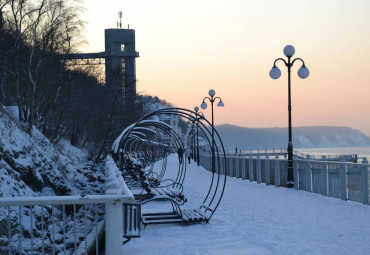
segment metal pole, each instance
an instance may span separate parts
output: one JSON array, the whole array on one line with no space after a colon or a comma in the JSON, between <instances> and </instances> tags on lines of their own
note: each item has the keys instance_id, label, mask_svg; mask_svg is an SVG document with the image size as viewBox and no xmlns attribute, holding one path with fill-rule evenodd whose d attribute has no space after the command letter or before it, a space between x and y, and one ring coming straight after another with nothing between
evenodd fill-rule
<instances>
[{"instance_id":1,"label":"metal pole","mask_svg":"<svg viewBox=\"0 0 370 255\"><path fill-rule=\"evenodd\" d=\"M197 137L196 141L197 143L196 148L197 146L197 151L196 156L197 154L196 159L198 167L200 165L200 161L199 148L199 137L198 128L198 124L197 126Z\"/></svg>"},{"instance_id":2,"label":"metal pole","mask_svg":"<svg viewBox=\"0 0 370 255\"><path fill-rule=\"evenodd\" d=\"M212 172L215 172L215 150L214 146L215 148L214 133L214 115L213 104L214 102L213 97L212 95L210 102L211 102L212 118L212 149L211 147L212 153Z\"/></svg>"},{"instance_id":3,"label":"metal pole","mask_svg":"<svg viewBox=\"0 0 370 255\"><path fill-rule=\"evenodd\" d=\"M195 134L194 123L193 126L193 145L192 158L194 161L195 163L196 161L196 141Z\"/></svg>"},{"instance_id":4,"label":"metal pole","mask_svg":"<svg viewBox=\"0 0 370 255\"><path fill-rule=\"evenodd\" d=\"M289 123L288 131L289 135L288 148L287 147L288 153L288 167L287 184L288 188L293 188L294 186L293 164L293 154L292 133L292 126L291 109L292 111L291 102L291 60L290 62L291 57L288 57L288 65L287 63L288 71L288 111Z\"/></svg>"}]
</instances>

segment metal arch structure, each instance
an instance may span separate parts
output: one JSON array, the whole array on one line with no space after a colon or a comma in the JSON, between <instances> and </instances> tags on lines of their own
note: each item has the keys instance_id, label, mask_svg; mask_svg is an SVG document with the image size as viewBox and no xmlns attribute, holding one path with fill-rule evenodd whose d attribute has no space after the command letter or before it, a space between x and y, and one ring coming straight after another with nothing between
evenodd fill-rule
<instances>
[{"instance_id":1,"label":"metal arch structure","mask_svg":"<svg viewBox=\"0 0 370 255\"><path fill-rule=\"evenodd\" d=\"M212 134L214 134L214 139L216 146L214 147L215 151L216 167L212 172L210 186L201 205L196 209L190 211L199 215L198 219L189 217L189 213L188 209L181 209L181 207L177 205L175 211L179 214L183 221L189 222L190 221L209 221L215 212L219 205L224 193L226 184L226 178L228 174L226 152L221 138L219 134L212 124L203 116L196 112L182 108L170 107L168 108L163 108L150 113L142 117L135 123L126 128L115 141L112 146L112 153L118 157L117 155L121 149L127 148L127 144L130 143L130 135L142 127L151 128L157 128L175 135L171 138L175 138L175 146L178 147L184 148L182 141L173 130L170 126L163 122L152 120L155 116L164 115L176 115L181 118L191 121L199 130L200 135L202 136L211 149L213 143ZM183 163L179 162L179 171L177 180L183 183L186 172L186 163L183 159ZM172 205L174 209L173 201L171 201ZM166 222L158 222L161 223L168 223Z\"/></svg>"},{"instance_id":2,"label":"metal arch structure","mask_svg":"<svg viewBox=\"0 0 370 255\"><path fill-rule=\"evenodd\" d=\"M164 176L167 164L166 150L163 148L168 145L165 145L159 135L154 132L150 127L155 129L159 129L167 133L173 140L175 145L184 149L181 138L172 128L172 127L162 122L155 121L151 120L143 120L131 129L129 128L125 129L120 136L125 139L125 142L121 145L120 150L131 155L135 155L136 157L141 154L144 149L143 146L138 146L144 143L153 145L154 143L160 150L160 154L163 162L161 171L157 175L157 182L163 182L162 178ZM179 167L177 176L175 180L173 180L174 185L176 188L182 186L185 178L186 168L184 164L180 164ZM147 139L140 138L137 134L139 129L141 133L144 131L150 132L153 136L154 142ZM141 162L145 167L146 163L143 164L146 160L142 159ZM114 144L113 147L113 152L117 154L118 150L114 150ZM147 138L149 138L145 134L141 134ZM122 155L118 155L118 159L122 157ZM118 138L115 143L119 141ZM154 163L153 161L150 163Z\"/></svg>"},{"instance_id":3,"label":"metal arch structure","mask_svg":"<svg viewBox=\"0 0 370 255\"><path fill-rule=\"evenodd\" d=\"M145 166L147 164L151 164L150 174L154 174L153 170L154 164L157 158L155 157L159 155L162 160L162 168L159 174L155 173L158 181L161 181L165 172L166 167L167 163L166 151L165 149L166 145L165 145L160 137L156 132L151 129L142 127L136 127L131 133L128 137L129 137L122 151L138 154L139 151L144 151L144 157L148 159L144 163L142 159L141 163ZM150 140L147 133L149 133L154 140L155 141ZM122 155L119 156L122 157Z\"/></svg>"}]
</instances>

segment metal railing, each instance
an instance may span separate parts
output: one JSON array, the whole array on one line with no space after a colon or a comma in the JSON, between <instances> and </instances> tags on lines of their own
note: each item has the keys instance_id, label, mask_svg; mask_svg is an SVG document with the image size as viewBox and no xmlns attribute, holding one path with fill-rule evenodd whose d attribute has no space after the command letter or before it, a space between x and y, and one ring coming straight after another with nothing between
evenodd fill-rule
<instances>
[{"instance_id":1,"label":"metal railing","mask_svg":"<svg viewBox=\"0 0 370 255\"><path fill-rule=\"evenodd\" d=\"M323 161L341 161L356 162L359 158L357 154L341 154L313 155L301 152L294 149L293 153L295 158L302 159L307 159ZM287 156L287 148L274 148L272 149L243 149L231 150L227 150L227 155L233 156L237 155L242 156L260 156L260 157L268 155L271 156L281 155L285 157Z\"/></svg>"},{"instance_id":2,"label":"metal railing","mask_svg":"<svg viewBox=\"0 0 370 255\"><path fill-rule=\"evenodd\" d=\"M0 255L6 254L10 255L15 254L123 254L123 244L135 237L140 237L141 225L141 205L135 201L132 193L128 188L112 158L109 155L105 161L105 195L69 196L23 197L14 197L0 198ZM101 245L101 241L105 241L105 248Z\"/></svg>"},{"instance_id":3,"label":"metal railing","mask_svg":"<svg viewBox=\"0 0 370 255\"><path fill-rule=\"evenodd\" d=\"M100 244L103 236L103 231L111 231L104 226L105 218L105 212L107 205L122 204L127 217L132 218L135 213L135 219L140 219L136 213L140 213L139 205L132 204L132 200L131 196L123 195L90 195L85 197L75 196L29 197L5 198L0 198L0 254L100 254L103 248ZM130 234L139 235L140 227L136 221L136 231L126 223L124 232L121 228L119 235L130 230Z\"/></svg>"},{"instance_id":4,"label":"metal railing","mask_svg":"<svg viewBox=\"0 0 370 255\"><path fill-rule=\"evenodd\" d=\"M234 149L235 150L230 149L225 152L229 155L233 155L237 154L246 155L252 154L253 155L267 155L265 154L272 155L282 155L287 154L287 149L285 148L281 148L263 149L244 149L240 148L236 150Z\"/></svg>"},{"instance_id":5,"label":"metal railing","mask_svg":"<svg viewBox=\"0 0 370 255\"><path fill-rule=\"evenodd\" d=\"M317 193L327 196L369 204L369 181L370 173L369 169L370 165L364 160L362 164L355 163L332 161L325 161L294 159L294 172L295 188L301 190ZM259 157L233 156L227 155L227 164L229 176L266 184L287 187L287 160L277 158ZM211 155L203 154L200 157L200 163L206 170L210 170ZM217 171L223 172L225 170L216 168Z\"/></svg>"}]
</instances>

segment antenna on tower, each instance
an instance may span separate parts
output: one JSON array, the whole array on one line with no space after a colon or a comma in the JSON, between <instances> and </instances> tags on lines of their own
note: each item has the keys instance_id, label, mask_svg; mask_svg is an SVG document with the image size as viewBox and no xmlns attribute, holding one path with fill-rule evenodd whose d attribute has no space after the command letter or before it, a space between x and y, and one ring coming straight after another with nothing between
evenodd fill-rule
<instances>
[{"instance_id":1,"label":"antenna on tower","mask_svg":"<svg viewBox=\"0 0 370 255\"><path fill-rule=\"evenodd\" d=\"M122 11L120 11L118 12L119 24L119 28L122 28Z\"/></svg>"}]
</instances>

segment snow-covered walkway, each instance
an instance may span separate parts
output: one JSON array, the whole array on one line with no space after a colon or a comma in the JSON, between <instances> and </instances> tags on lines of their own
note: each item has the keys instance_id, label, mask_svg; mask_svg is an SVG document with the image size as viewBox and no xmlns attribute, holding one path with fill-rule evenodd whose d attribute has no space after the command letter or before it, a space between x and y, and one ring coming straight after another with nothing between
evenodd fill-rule
<instances>
[{"instance_id":1,"label":"snow-covered walkway","mask_svg":"<svg viewBox=\"0 0 370 255\"><path fill-rule=\"evenodd\" d=\"M127 254L244 254L267 254L271 255L284 254L305 254L366 255L370 254L370 206L323 196L293 189L279 188L228 177L224 196L218 209L209 224L183 225L155 225L147 226L142 232L142 238L130 241L124 248ZM190 205L199 205L201 200L205 196L210 180L210 173L192 162L188 169L184 186L184 190ZM176 170L177 156L172 154L168 160L168 175L174 174ZM144 205L143 210L153 209L164 205L159 203Z\"/></svg>"}]
</instances>

